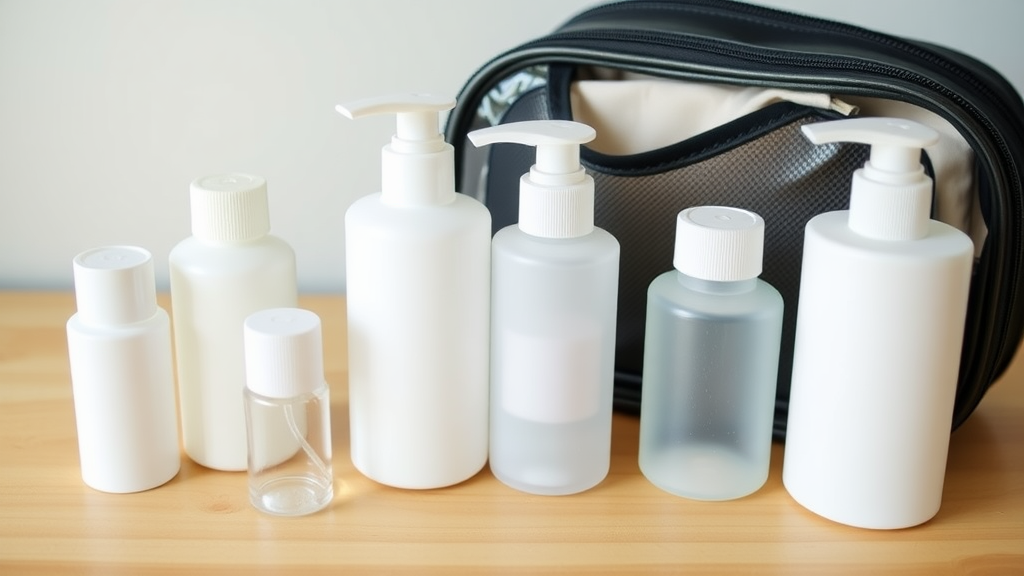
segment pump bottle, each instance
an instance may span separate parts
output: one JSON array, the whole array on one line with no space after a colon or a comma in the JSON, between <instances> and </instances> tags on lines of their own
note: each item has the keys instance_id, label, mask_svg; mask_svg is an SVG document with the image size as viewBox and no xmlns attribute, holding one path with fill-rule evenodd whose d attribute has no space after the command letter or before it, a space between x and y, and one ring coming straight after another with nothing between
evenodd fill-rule
<instances>
[{"instance_id":1,"label":"pump bottle","mask_svg":"<svg viewBox=\"0 0 1024 576\"><path fill-rule=\"evenodd\" d=\"M548 495L572 494L593 487L604 479L609 469L613 371L619 255L619 244L610 233L594 226L594 181L579 164L579 146L596 137L592 127L568 121L533 121L502 125L471 132L468 137L476 146L505 142L536 146L536 164L521 178L519 222L501 230L494 236L492 253L491 412L490 467L500 481L520 491Z\"/></svg>"},{"instance_id":2,"label":"pump bottle","mask_svg":"<svg viewBox=\"0 0 1024 576\"><path fill-rule=\"evenodd\" d=\"M854 173L849 210L822 214L812 219L806 227L783 477L787 490L803 507L837 522L864 528L893 529L917 525L934 517L940 506L969 289L973 252L971 239L957 229L929 218L933 185L920 164L921 149L935 143L939 136L927 126L901 119L863 118L803 126L804 133L814 144L848 141L872 145L869 161Z\"/></svg>"},{"instance_id":3,"label":"pump bottle","mask_svg":"<svg viewBox=\"0 0 1024 576\"><path fill-rule=\"evenodd\" d=\"M640 428L639 465L644 475L655 485L675 495L702 500L724 500L742 497L759 489L768 478L783 311L783 300L774 288L761 279L764 230L764 219L751 212L731 207L699 206L678 213L674 263L676 269L657 276L648 289Z\"/></svg>"},{"instance_id":4,"label":"pump bottle","mask_svg":"<svg viewBox=\"0 0 1024 576\"><path fill-rule=\"evenodd\" d=\"M350 431L352 462L361 473L380 483L400 488L425 489L454 485L473 476L486 464L488 429L488 334L489 326L490 214L480 202L454 191L454 150L441 136L438 114L455 106L451 99L419 94L374 98L338 106L338 111L350 118L379 114L397 115L397 133L382 151L382 191L358 199L347 211L345 218Z\"/></svg>"},{"instance_id":5,"label":"pump bottle","mask_svg":"<svg viewBox=\"0 0 1024 576\"><path fill-rule=\"evenodd\" d=\"M247 445L243 393L245 378L243 323L247 316L264 308L294 307L298 304L295 257L292 248L282 240L269 234L270 227L266 183L262 177L246 174L225 174L198 179L190 185L192 234L173 248L169 255L171 291L183 441L186 453L196 462L206 467L228 471L247 470Z\"/></svg>"}]
</instances>

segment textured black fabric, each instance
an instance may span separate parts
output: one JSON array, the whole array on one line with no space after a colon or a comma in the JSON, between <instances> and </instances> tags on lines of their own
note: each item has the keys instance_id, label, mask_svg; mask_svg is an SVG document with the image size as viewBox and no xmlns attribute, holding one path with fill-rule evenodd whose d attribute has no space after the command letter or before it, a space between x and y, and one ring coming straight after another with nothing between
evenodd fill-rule
<instances>
[{"instance_id":1,"label":"textured black fabric","mask_svg":"<svg viewBox=\"0 0 1024 576\"><path fill-rule=\"evenodd\" d=\"M760 214L766 221L764 269L761 278L775 287L784 297L785 309L776 412L776 432L784 434L788 402L804 225L817 213L847 208L851 173L866 161L867 147L855 145L812 146L798 129L804 123L835 119L837 114L782 102L676 145L634 156L609 157L584 148L580 158L595 180L595 224L615 235L621 246L616 356L616 407L633 413L639 409L647 287L656 276L672 268L677 213L685 208L698 205L721 205L745 208ZM486 187L483 197L492 214L494 231L518 222L518 185L520 176L529 170L535 155L530 146L492 145L486 165ZM504 114L502 123L566 116L564 111L553 110L547 87L539 87L521 96Z\"/></svg>"}]
</instances>

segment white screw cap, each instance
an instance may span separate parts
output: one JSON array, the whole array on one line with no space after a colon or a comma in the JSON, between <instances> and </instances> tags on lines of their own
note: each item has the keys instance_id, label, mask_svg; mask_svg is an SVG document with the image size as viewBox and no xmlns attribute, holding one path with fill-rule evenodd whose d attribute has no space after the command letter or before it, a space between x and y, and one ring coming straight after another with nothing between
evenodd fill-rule
<instances>
[{"instance_id":1,"label":"white screw cap","mask_svg":"<svg viewBox=\"0 0 1024 576\"><path fill-rule=\"evenodd\" d=\"M200 240L226 242L234 242L254 240L268 234L270 227L266 182L262 177L248 174L233 173L204 177L193 181L190 186L191 221L193 235Z\"/></svg>"},{"instance_id":2,"label":"white screw cap","mask_svg":"<svg viewBox=\"0 0 1024 576\"><path fill-rule=\"evenodd\" d=\"M253 313L244 320L244 336L246 379L246 386L255 393L272 398L291 398L316 391L324 386L321 320L314 312L296 308L274 308Z\"/></svg>"},{"instance_id":3,"label":"white screw cap","mask_svg":"<svg viewBox=\"0 0 1024 576\"><path fill-rule=\"evenodd\" d=\"M77 312L82 323L95 326L114 326L134 323L150 319L157 310L154 267L151 253L142 248L131 246L108 246L85 251L74 258L73 265Z\"/></svg>"},{"instance_id":4,"label":"white screw cap","mask_svg":"<svg viewBox=\"0 0 1024 576\"><path fill-rule=\"evenodd\" d=\"M702 206L689 208L680 212L677 217L677 228L674 261L675 268L688 276L709 281L736 281L752 279L760 275L762 268L765 221L758 215L749 211L730 207Z\"/></svg>"}]
</instances>

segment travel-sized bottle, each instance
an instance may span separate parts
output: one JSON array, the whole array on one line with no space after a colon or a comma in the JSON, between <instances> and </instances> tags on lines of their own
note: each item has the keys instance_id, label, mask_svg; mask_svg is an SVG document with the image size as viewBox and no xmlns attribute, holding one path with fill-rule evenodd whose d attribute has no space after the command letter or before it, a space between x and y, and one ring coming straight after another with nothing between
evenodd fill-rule
<instances>
[{"instance_id":1,"label":"travel-sized bottle","mask_svg":"<svg viewBox=\"0 0 1024 576\"><path fill-rule=\"evenodd\" d=\"M438 114L455 106L453 100L420 94L375 98L338 106L338 111L352 119L374 114L397 114L397 132L382 152L382 190L353 202L345 217L350 430L352 462L361 473L380 483L400 488L425 489L448 486L469 479L487 463L489 286L490 276L490 214L480 202L454 191L454 149L441 137Z\"/></svg>"},{"instance_id":2,"label":"travel-sized bottle","mask_svg":"<svg viewBox=\"0 0 1024 576\"><path fill-rule=\"evenodd\" d=\"M806 226L783 476L785 486L797 502L823 517L857 527L891 529L913 526L933 518L940 506L963 336L973 255L972 241L957 228L929 219L933 183L921 167L921 148L935 143L939 137L931 128L903 119L861 118L803 126L804 133L815 143L853 141L872 145L869 161L854 173L849 210L816 215Z\"/></svg>"},{"instance_id":3,"label":"travel-sized bottle","mask_svg":"<svg viewBox=\"0 0 1024 576\"><path fill-rule=\"evenodd\" d=\"M229 471L242 471L247 469L246 427L242 393L245 383L243 337L243 322L248 315L261 309L297 306L297 286L295 257L292 248L282 240L269 234L270 226L266 183L262 177L244 174L225 174L198 179L190 185L192 234L173 248L169 255L170 281L184 449L191 459L206 467Z\"/></svg>"},{"instance_id":4,"label":"travel-sized bottle","mask_svg":"<svg viewBox=\"0 0 1024 576\"><path fill-rule=\"evenodd\" d=\"M572 494L593 487L606 477L609 466L619 254L619 244L612 235L594 225L594 181L580 165L579 146L596 137L592 127L569 121L536 121L506 124L471 132L468 137L476 146L505 142L536 145L536 164L520 180L519 223L500 230L494 237L492 254L491 413L490 466L498 480L523 492L550 495Z\"/></svg>"},{"instance_id":5,"label":"travel-sized bottle","mask_svg":"<svg viewBox=\"0 0 1024 576\"><path fill-rule=\"evenodd\" d=\"M675 269L658 276L648 289L640 426L639 465L644 475L656 486L676 495L703 500L724 500L742 497L758 490L768 478L784 301L774 288L759 278L762 268L764 221L759 215L738 208L703 206L686 209L678 214L674 262Z\"/></svg>"},{"instance_id":6,"label":"travel-sized bottle","mask_svg":"<svg viewBox=\"0 0 1024 576\"><path fill-rule=\"evenodd\" d=\"M169 316L157 304L153 261L149 251L134 246L110 246L86 251L75 257L73 264L77 311L67 322L67 337L82 477L87 485L104 492L125 493L147 490L165 484L179 472L180 463Z\"/></svg>"},{"instance_id":7,"label":"travel-sized bottle","mask_svg":"<svg viewBox=\"0 0 1024 576\"><path fill-rule=\"evenodd\" d=\"M248 473L250 501L258 509L269 514L293 516L316 512L329 504L333 497L332 452L328 388L324 380L321 323L317 315L307 310L292 308L266 309L251 315L244 322L245 361L246 367L245 410L248 435Z\"/></svg>"}]
</instances>

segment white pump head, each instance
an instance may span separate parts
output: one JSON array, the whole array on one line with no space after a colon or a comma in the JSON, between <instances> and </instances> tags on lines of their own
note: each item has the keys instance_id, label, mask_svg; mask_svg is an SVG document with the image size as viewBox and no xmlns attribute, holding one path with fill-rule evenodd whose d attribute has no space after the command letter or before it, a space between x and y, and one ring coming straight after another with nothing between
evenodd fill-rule
<instances>
[{"instance_id":1,"label":"white pump head","mask_svg":"<svg viewBox=\"0 0 1024 576\"><path fill-rule=\"evenodd\" d=\"M441 205L454 201L454 152L452 146L445 142L441 134L439 119L440 114L453 108L456 103L453 99L427 94L410 93L371 98L335 106L338 112L352 120L373 115L396 114L397 130L390 143L382 148L382 201L389 204L404 206Z\"/></svg>"},{"instance_id":2,"label":"white pump head","mask_svg":"<svg viewBox=\"0 0 1024 576\"><path fill-rule=\"evenodd\" d=\"M849 223L850 228L862 236L883 240L916 240L927 235L932 193L932 180L925 175L920 159L922 148L936 144L940 138L936 131L919 123L904 119L864 117L804 125L802 130L809 140L816 144L840 142L857 142L871 145L870 157L864 167L854 173L851 193Z\"/></svg>"},{"instance_id":3,"label":"white pump head","mask_svg":"<svg viewBox=\"0 0 1024 576\"><path fill-rule=\"evenodd\" d=\"M594 129L582 123L556 120L521 122L499 125L470 132L467 136L476 147L497 143L518 143L536 147L536 162L520 181L519 226L522 231L533 236L549 238L572 238L588 234L593 230L594 196L594 181L580 165L580 145L591 141L597 136Z\"/></svg>"}]
</instances>

